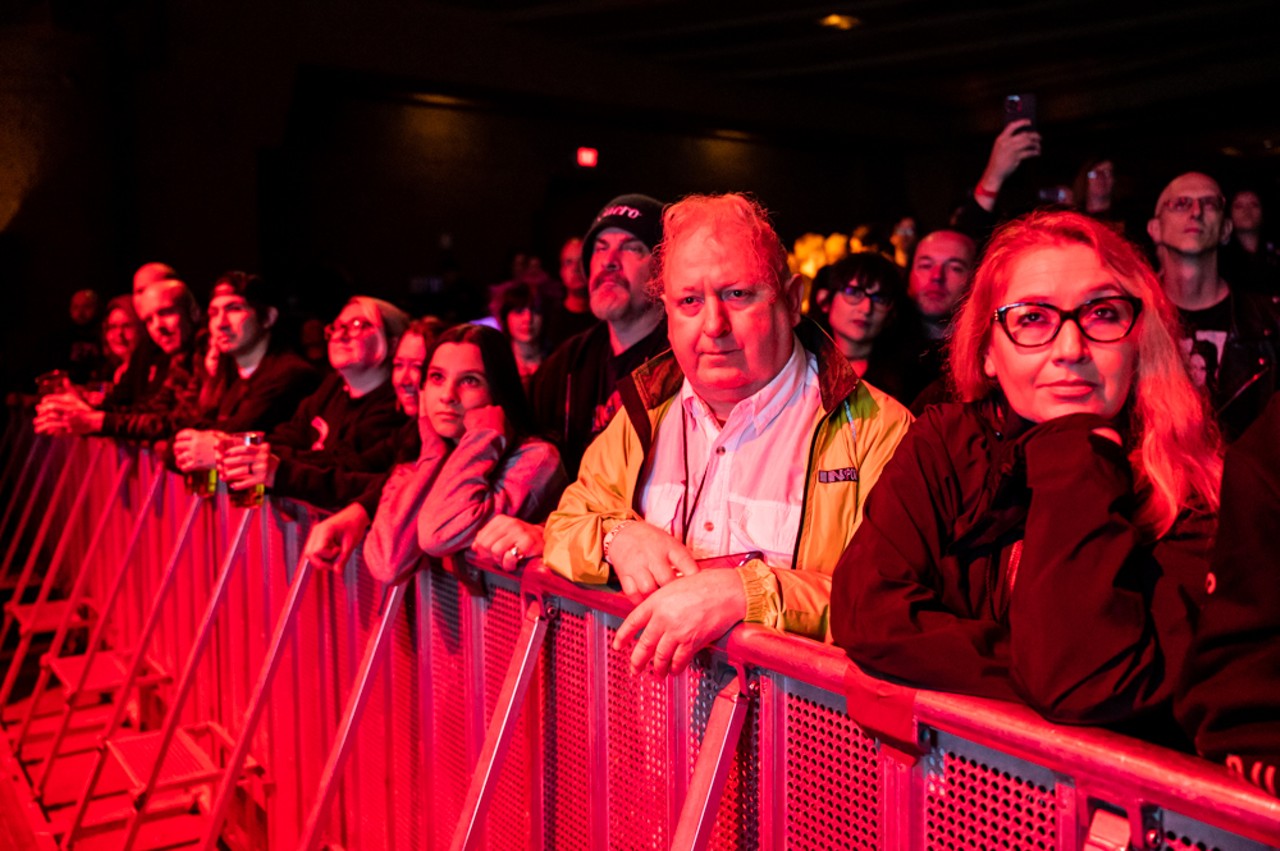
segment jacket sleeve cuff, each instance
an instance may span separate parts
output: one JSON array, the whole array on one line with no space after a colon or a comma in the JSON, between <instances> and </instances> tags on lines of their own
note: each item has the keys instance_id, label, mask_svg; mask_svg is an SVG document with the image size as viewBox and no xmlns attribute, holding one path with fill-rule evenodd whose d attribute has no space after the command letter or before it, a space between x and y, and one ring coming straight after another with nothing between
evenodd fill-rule
<instances>
[{"instance_id":1,"label":"jacket sleeve cuff","mask_svg":"<svg viewBox=\"0 0 1280 851\"><path fill-rule=\"evenodd\" d=\"M742 581L746 598L746 611L743 621L749 623L772 624L777 620L778 610L777 599L772 571L763 560L754 559L747 564L736 568Z\"/></svg>"}]
</instances>

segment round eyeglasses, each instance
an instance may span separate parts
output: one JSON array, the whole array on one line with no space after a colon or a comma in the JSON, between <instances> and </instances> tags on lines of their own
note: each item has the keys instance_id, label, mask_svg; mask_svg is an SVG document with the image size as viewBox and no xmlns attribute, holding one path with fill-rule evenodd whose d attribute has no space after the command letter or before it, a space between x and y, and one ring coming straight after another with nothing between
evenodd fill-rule
<instances>
[{"instance_id":1,"label":"round eyeglasses","mask_svg":"<svg viewBox=\"0 0 1280 851\"><path fill-rule=\"evenodd\" d=\"M1033 302L1021 302L1002 306L994 312L993 321L1000 325L1013 344L1024 347L1040 346L1053 341L1067 320L1074 321L1086 339L1101 343L1115 342L1127 336L1134 326L1142 308L1142 301L1135 296L1117 295L1091 299L1068 311L1052 305Z\"/></svg>"},{"instance_id":2,"label":"round eyeglasses","mask_svg":"<svg viewBox=\"0 0 1280 851\"><path fill-rule=\"evenodd\" d=\"M859 304L869 297L875 306L886 306L892 303L889 295L880 291L872 292L861 286L850 284L836 291L846 298L853 304Z\"/></svg>"},{"instance_id":3,"label":"round eyeglasses","mask_svg":"<svg viewBox=\"0 0 1280 851\"><path fill-rule=\"evenodd\" d=\"M335 321L324 327L325 340L330 340L344 335L349 339L357 339L375 328L374 323L366 319L356 318L348 322Z\"/></svg>"},{"instance_id":4,"label":"round eyeglasses","mask_svg":"<svg viewBox=\"0 0 1280 851\"><path fill-rule=\"evenodd\" d=\"M1164 200L1164 207L1169 211L1181 214L1191 213L1197 207L1202 215L1207 211L1222 212L1225 207L1225 198L1220 195L1214 195L1199 197L1188 196L1183 195Z\"/></svg>"}]
</instances>

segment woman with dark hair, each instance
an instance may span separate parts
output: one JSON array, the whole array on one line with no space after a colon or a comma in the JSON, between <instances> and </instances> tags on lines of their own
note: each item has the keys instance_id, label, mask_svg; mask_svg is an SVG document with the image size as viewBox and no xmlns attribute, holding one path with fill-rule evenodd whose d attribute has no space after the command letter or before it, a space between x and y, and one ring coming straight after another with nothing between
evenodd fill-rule
<instances>
[{"instance_id":1,"label":"woman with dark hair","mask_svg":"<svg viewBox=\"0 0 1280 851\"><path fill-rule=\"evenodd\" d=\"M1014 221L995 234L953 328L949 354L958 403L929 407L913 426L869 497L863 522L838 564L833 579L832 630L835 640L868 672L929 688L1025 702L1052 721L1117 724L1150 714L1172 728L1169 701L1188 650L1193 624L1203 603L1222 467L1216 430L1187 374L1179 347L1176 311L1138 250L1105 224L1073 212L1040 212Z\"/></svg>"},{"instance_id":2,"label":"woman with dark hair","mask_svg":"<svg viewBox=\"0 0 1280 851\"><path fill-rule=\"evenodd\" d=\"M127 369L133 353L144 331L133 306L132 296L114 297L108 301L102 326L102 347L104 355L103 369L93 377L99 380L117 384Z\"/></svg>"},{"instance_id":3,"label":"woman with dark hair","mask_svg":"<svg viewBox=\"0 0 1280 851\"><path fill-rule=\"evenodd\" d=\"M415 569L422 553L440 558L469 548L480 528L497 514L541 522L554 506L566 481L555 446L532 436L534 426L509 343L499 331L479 325L459 325L440 334L426 370L418 411L421 451L416 461L398 465L384 486L371 530L366 509L354 503L312 529L303 553L322 566L339 567L368 528L364 553L371 571L381 581L390 582Z\"/></svg>"},{"instance_id":4,"label":"woman with dark hair","mask_svg":"<svg viewBox=\"0 0 1280 851\"><path fill-rule=\"evenodd\" d=\"M1218 363L1218 351L1214 343L1208 340L1195 340L1191 345L1191 349L1188 355L1188 369L1194 386L1206 393L1209 399L1214 398Z\"/></svg>"},{"instance_id":5,"label":"woman with dark hair","mask_svg":"<svg viewBox=\"0 0 1280 851\"><path fill-rule=\"evenodd\" d=\"M919 348L905 338L905 331L919 324L911 321L912 301L908 298L902 270L893 262L878 253L865 252L847 256L833 264L823 279L823 286L830 288L830 295L814 300L820 305L822 324L831 334L836 344L862 379L908 405L924 385L924 377L912 352Z\"/></svg>"},{"instance_id":6,"label":"woman with dark hair","mask_svg":"<svg viewBox=\"0 0 1280 851\"><path fill-rule=\"evenodd\" d=\"M497 313L502 330L508 337L523 387L527 391L532 378L549 351L548 339L545 331L545 309L543 299L537 290L526 283L516 282L505 288L502 293Z\"/></svg>"},{"instance_id":7,"label":"woman with dark hair","mask_svg":"<svg viewBox=\"0 0 1280 851\"><path fill-rule=\"evenodd\" d=\"M1219 267L1223 276L1232 287L1272 295L1280 291L1280 253L1275 242L1269 238L1264 226L1262 194L1257 190L1243 186L1232 193L1228 207L1231 224L1231 237L1219 255Z\"/></svg>"}]
</instances>

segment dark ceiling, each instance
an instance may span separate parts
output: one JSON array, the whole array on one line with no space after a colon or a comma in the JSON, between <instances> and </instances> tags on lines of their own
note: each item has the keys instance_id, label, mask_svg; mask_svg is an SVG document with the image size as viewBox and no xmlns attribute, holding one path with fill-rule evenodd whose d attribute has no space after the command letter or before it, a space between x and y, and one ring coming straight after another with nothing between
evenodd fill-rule
<instances>
[{"instance_id":1,"label":"dark ceiling","mask_svg":"<svg viewBox=\"0 0 1280 851\"><path fill-rule=\"evenodd\" d=\"M999 128L1003 96L1023 91L1038 94L1041 120L1068 134L1182 134L1182 143L1236 151L1249 158L1268 156L1273 140L1280 147L1280 117L1275 94L1280 78L1279 7L1274 0L1220 0L1216 2L1145 4L1096 0L1041 0L1037 2L968 4L914 0L868 0L858 3L819 5L734 0L613 0L542 2L531 0L453 0L445 3L508 29L606 55L611 54L754 93L762 98L791 97L805 108L847 113L851 122L866 110L896 118L933 114L958 134L986 134ZM852 16L857 23L846 31L819 24L832 12ZM893 126L885 126L884 135L897 135Z\"/></svg>"}]
</instances>

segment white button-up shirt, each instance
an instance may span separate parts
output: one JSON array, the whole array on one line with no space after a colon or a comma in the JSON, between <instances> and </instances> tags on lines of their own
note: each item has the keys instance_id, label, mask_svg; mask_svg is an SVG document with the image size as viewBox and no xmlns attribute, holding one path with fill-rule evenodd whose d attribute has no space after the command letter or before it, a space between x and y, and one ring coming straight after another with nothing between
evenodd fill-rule
<instances>
[{"instance_id":1,"label":"white button-up shirt","mask_svg":"<svg viewBox=\"0 0 1280 851\"><path fill-rule=\"evenodd\" d=\"M792 564L803 504L807 462L813 426L821 404L816 360L796 339L791 357L770 383L733 407L722 428L706 403L695 394L687 378L660 424L652 447L653 461L648 481L642 486L640 506L646 520L685 542L697 559L761 550L769 566L789 568ZM681 523L692 508L686 537ZM685 482L686 454L689 482Z\"/></svg>"}]
</instances>

